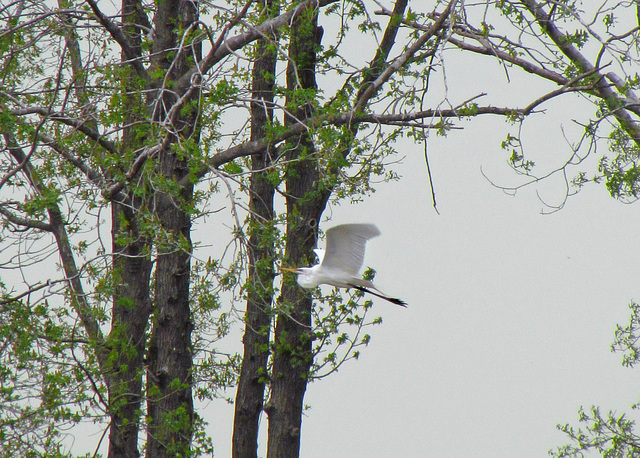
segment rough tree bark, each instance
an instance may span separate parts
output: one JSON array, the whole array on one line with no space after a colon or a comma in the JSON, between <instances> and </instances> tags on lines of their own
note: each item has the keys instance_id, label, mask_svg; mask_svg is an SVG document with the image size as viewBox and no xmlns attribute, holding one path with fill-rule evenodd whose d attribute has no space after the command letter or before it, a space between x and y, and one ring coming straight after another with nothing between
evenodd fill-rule
<instances>
[{"instance_id":1,"label":"rough tree bark","mask_svg":"<svg viewBox=\"0 0 640 458\"><path fill-rule=\"evenodd\" d=\"M274 203L275 185L269 177L268 167L272 163L271 146L261 153L252 157L251 167L254 171L250 179L250 212L248 252L249 266L247 285L247 308L245 316L245 329L243 339L243 360L237 388L233 434L233 458L257 458L259 419L263 408L265 387L268 376L267 368L272 310L275 248ZM256 42L256 56L252 71L251 140L257 141L266 138L266 129L273 116L274 87L277 58L274 47L266 39ZM265 0L263 4L265 18L273 16L274 0Z\"/></svg>"},{"instance_id":2,"label":"rough tree bark","mask_svg":"<svg viewBox=\"0 0 640 458\"><path fill-rule=\"evenodd\" d=\"M140 192L136 195L128 194L126 202L113 202L111 207L112 213L112 244L113 250L112 281L114 286L112 327L107 342L113 366L109 375L109 401L111 420L109 439L109 458L139 456L138 441L141 414L143 365L146 347L146 333L151 312L150 279L152 266L150 245L151 241L147 235L141 232L138 219L140 210L147 209L148 193ZM144 112L143 98L135 96L139 87L126 75L123 86L128 89L124 96L125 108L122 149L127 157L132 157L132 152L141 146L135 127ZM139 0L122 0L124 31L133 49L141 55L141 30L137 25L141 23L142 12ZM127 58L124 54L121 59L126 62Z\"/></svg>"},{"instance_id":3,"label":"rough tree bark","mask_svg":"<svg viewBox=\"0 0 640 458\"><path fill-rule=\"evenodd\" d=\"M146 455L150 458L184 456L189 454L193 431L192 360L191 334L193 327L191 320L189 289L190 282L191 234L191 218L188 208L193 200L193 186L189 180L176 191L171 187L156 191L154 204L157 218L165 232L156 243L158 254L155 273L154 320L149 351L148 400L149 435ZM152 49L153 66L164 71L165 86L158 84L154 108L154 120L168 130L168 137L159 153L157 169L161 177L171 183L177 183L189 174L189 152L171 148L175 143L197 138L196 122L197 110L188 105L197 99L197 88L192 88L190 94L175 94L172 83L177 81L193 68L193 59L200 59L197 42L187 49L181 47L175 31L196 26L198 17L198 7L195 3L178 0L165 0L157 11L154 23L155 37ZM182 108L176 109L179 96L183 98ZM196 56L191 55L190 49L196 49ZM176 57L177 48L181 54Z\"/></svg>"},{"instance_id":4,"label":"rough tree bark","mask_svg":"<svg viewBox=\"0 0 640 458\"><path fill-rule=\"evenodd\" d=\"M150 284L151 263L148 239L139 232L132 208L140 207L138 203L133 203L130 207L114 203L112 207L113 223L113 270L114 292L112 327L107 344L114 357L112 372L109 376L109 402L111 418L109 441L109 458L138 456L138 435L140 426L142 377L146 342L146 332L151 311ZM130 243L122 244L119 239L130 239Z\"/></svg>"},{"instance_id":5,"label":"rough tree bark","mask_svg":"<svg viewBox=\"0 0 640 458\"><path fill-rule=\"evenodd\" d=\"M266 410L269 419L268 436L268 458L299 457L301 424L304 396L312 363L311 298L309 293L299 287L289 275L283 283L274 338L271 397ZM317 241L319 219L325 207L329 193L318 189L319 177L318 164L313 154L314 146L312 140L305 133L290 144L287 159L290 163L286 171L287 240L285 250L285 260L292 265L303 265L309 261ZM309 91L316 89L315 67L316 49L321 40L322 29L317 26L317 11L307 9L293 19L291 31L291 40L289 46L289 64L287 69L288 105L293 112L284 120L289 125L312 116L312 100L307 99Z\"/></svg>"}]
</instances>

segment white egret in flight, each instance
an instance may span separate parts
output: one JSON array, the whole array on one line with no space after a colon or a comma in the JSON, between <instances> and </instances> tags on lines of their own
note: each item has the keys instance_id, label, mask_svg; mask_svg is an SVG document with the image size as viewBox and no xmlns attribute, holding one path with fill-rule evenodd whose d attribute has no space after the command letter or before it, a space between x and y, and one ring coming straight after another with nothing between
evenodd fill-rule
<instances>
[{"instance_id":1,"label":"white egret in flight","mask_svg":"<svg viewBox=\"0 0 640 458\"><path fill-rule=\"evenodd\" d=\"M320 263L311 267L302 267L295 269L281 267L280 270L293 272L297 274L297 281L300 286L307 289L314 288L321 284L326 284L341 288L354 288L371 294L406 308L406 303L399 299L387 296L375 287L371 281L362 279L359 275L359 271L363 264L366 243L369 239L379 236L380 232L374 224L345 224L332 227L326 231L326 250L316 249L314 250L318 256Z\"/></svg>"}]
</instances>

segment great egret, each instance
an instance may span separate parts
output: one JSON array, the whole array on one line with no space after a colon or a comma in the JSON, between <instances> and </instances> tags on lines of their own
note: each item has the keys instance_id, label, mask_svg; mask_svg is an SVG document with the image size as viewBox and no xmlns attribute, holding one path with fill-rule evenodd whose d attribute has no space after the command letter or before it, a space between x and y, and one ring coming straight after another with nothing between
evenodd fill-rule
<instances>
[{"instance_id":1,"label":"great egret","mask_svg":"<svg viewBox=\"0 0 640 458\"><path fill-rule=\"evenodd\" d=\"M381 298L400 306L406 307L406 303L399 299L387 296L375 287L371 281L362 279L358 274L363 264L366 243L369 239L379 236L380 232L374 224L345 224L332 227L326 231L326 250L314 249L319 259L319 263L311 267L302 267L295 269L280 267L281 270L297 273L297 283L305 289L314 288L321 284L326 284L341 288L354 288Z\"/></svg>"}]
</instances>

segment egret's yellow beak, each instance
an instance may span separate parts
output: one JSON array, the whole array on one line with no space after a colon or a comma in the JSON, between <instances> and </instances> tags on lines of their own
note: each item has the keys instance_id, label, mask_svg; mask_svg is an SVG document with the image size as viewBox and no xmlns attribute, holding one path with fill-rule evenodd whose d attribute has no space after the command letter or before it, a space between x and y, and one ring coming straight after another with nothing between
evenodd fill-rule
<instances>
[{"instance_id":1,"label":"egret's yellow beak","mask_svg":"<svg viewBox=\"0 0 640 458\"><path fill-rule=\"evenodd\" d=\"M279 270L283 271L292 272L296 273L297 271L297 269L281 267L279 267Z\"/></svg>"}]
</instances>

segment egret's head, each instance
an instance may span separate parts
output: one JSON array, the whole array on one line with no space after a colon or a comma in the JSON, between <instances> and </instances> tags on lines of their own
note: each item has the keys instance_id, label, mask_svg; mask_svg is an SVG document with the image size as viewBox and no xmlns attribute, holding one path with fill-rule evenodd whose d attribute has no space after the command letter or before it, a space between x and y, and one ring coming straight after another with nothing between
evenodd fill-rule
<instances>
[{"instance_id":1,"label":"egret's head","mask_svg":"<svg viewBox=\"0 0 640 458\"><path fill-rule=\"evenodd\" d=\"M301 287L309 289L317 287L319 283L318 284L316 276L314 273L314 267L306 267L296 268L296 269L280 267L281 272L282 271L294 272L297 276L297 282Z\"/></svg>"}]
</instances>

